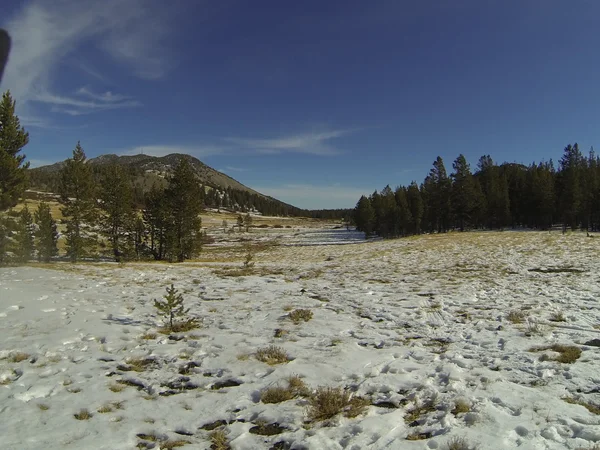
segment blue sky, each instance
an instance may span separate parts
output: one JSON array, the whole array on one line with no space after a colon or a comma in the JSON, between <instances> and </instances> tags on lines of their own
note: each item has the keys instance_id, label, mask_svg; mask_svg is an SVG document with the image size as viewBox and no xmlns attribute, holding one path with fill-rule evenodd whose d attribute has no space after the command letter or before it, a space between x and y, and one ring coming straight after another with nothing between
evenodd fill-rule
<instances>
[{"instance_id":1,"label":"blue sky","mask_svg":"<svg viewBox=\"0 0 600 450\"><path fill-rule=\"evenodd\" d=\"M38 0L21 2L4 0L0 25L13 34L13 49L0 90L10 89L17 102L17 111L31 136L25 152L35 166L68 158L79 139L90 158L104 153L133 154L143 151L148 154L189 153L257 190L304 208L353 207L360 195L385 186L421 182L438 154L443 157L449 172L458 153L464 153L473 168L482 154L491 154L495 161L529 162L552 158L556 161L568 143L578 142L583 150L600 145L599 107L600 36L597 32L600 2L592 0L384 0L272 1Z\"/></svg>"}]
</instances>

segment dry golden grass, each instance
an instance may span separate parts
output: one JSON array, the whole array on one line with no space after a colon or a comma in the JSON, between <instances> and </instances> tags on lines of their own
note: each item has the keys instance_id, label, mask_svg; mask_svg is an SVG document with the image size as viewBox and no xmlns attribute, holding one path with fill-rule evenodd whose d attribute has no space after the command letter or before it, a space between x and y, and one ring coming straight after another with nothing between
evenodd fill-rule
<instances>
[{"instance_id":1,"label":"dry golden grass","mask_svg":"<svg viewBox=\"0 0 600 450\"><path fill-rule=\"evenodd\" d=\"M260 398L263 403L268 404L272 404L281 403L292 399L296 396L293 391L287 387L276 386L265 389L261 394Z\"/></svg>"},{"instance_id":2,"label":"dry golden grass","mask_svg":"<svg viewBox=\"0 0 600 450\"><path fill-rule=\"evenodd\" d=\"M313 315L312 311L308 309L297 309L290 312L289 315L290 320L296 324L298 324L303 321L307 322L312 319Z\"/></svg>"},{"instance_id":3,"label":"dry golden grass","mask_svg":"<svg viewBox=\"0 0 600 450\"><path fill-rule=\"evenodd\" d=\"M523 311L513 310L508 313L506 317L507 319L508 320L514 324L520 324L524 322L527 316L526 315Z\"/></svg>"},{"instance_id":4,"label":"dry golden grass","mask_svg":"<svg viewBox=\"0 0 600 450\"><path fill-rule=\"evenodd\" d=\"M550 346L532 348L528 351L533 352L537 352L550 350L559 353L559 356L554 358L548 357L541 357L544 359L551 359L557 361L561 363L571 364L575 362L581 355L582 351L579 347L566 345L554 344Z\"/></svg>"},{"instance_id":5,"label":"dry golden grass","mask_svg":"<svg viewBox=\"0 0 600 450\"><path fill-rule=\"evenodd\" d=\"M425 399L422 403L416 405L406 414L404 418L406 423L410 424L420 419L422 415L432 412L437 411L437 397L434 397L429 398Z\"/></svg>"},{"instance_id":6,"label":"dry golden grass","mask_svg":"<svg viewBox=\"0 0 600 450\"><path fill-rule=\"evenodd\" d=\"M230 450L231 448L227 436L226 432L223 430L216 430L211 432L209 436L211 443L210 450Z\"/></svg>"},{"instance_id":7,"label":"dry golden grass","mask_svg":"<svg viewBox=\"0 0 600 450\"><path fill-rule=\"evenodd\" d=\"M178 321L174 323L172 328L168 326L164 326L158 329L159 333L167 335L173 333L185 332L200 328L201 325L198 319L194 318L190 318L190 319Z\"/></svg>"},{"instance_id":8,"label":"dry golden grass","mask_svg":"<svg viewBox=\"0 0 600 450\"><path fill-rule=\"evenodd\" d=\"M163 441L159 444L161 449L169 450L175 448L182 447L188 444L192 444L190 443L192 442L184 439L178 439L174 440L171 440Z\"/></svg>"},{"instance_id":9,"label":"dry golden grass","mask_svg":"<svg viewBox=\"0 0 600 450\"><path fill-rule=\"evenodd\" d=\"M37 403L38 408L43 411L48 411L46 410L50 409L49 405L43 403L39 403L38 405Z\"/></svg>"},{"instance_id":10,"label":"dry golden grass","mask_svg":"<svg viewBox=\"0 0 600 450\"><path fill-rule=\"evenodd\" d=\"M277 386L271 387L264 390L261 395L261 401L264 403L281 403L295 398L299 396L307 396L311 393L303 380L298 375L290 375L287 380L287 387Z\"/></svg>"},{"instance_id":11,"label":"dry golden grass","mask_svg":"<svg viewBox=\"0 0 600 450\"><path fill-rule=\"evenodd\" d=\"M267 364L272 365L287 363L291 360L290 358L283 348L271 345L271 346L257 350L255 355L256 359Z\"/></svg>"},{"instance_id":12,"label":"dry golden grass","mask_svg":"<svg viewBox=\"0 0 600 450\"><path fill-rule=\"evenodd\" d=\"M563 400L568 403L570 404L574 404L579 405L584 407L591 413L596 415L600 415L600 406L595 405L591 403L572 397L564 397Z\"/></svg>"},{"instance_id":13,"label":"dry golden grass","mask_svg":"<svg viewBox=\"0 0 600 450\"><path fill-rule=\"evenodd\" d=\"M28 359L30 356L29 354L22 352L13 352L9 357L9 361L13 363L18 363Z\"/></svg>"},{"instance_id":14,"label":"dry golden grass","mask_svg":"<svg viewBox=\"0 0 600 450\"><path fill-rule=\"evenodd\" d=\"M286 330L277 328L279 329L275 329L274 333L274 337L277 338L281 338L290 333Z\"/></svg>"},{"instance_id":15,"label":"dry golden grass","mask_svg":"<svg viewBox=\"0 0 600 450\"><path fill-rule=\"evenodd\" d=\"M470 404L464 399L458 399L455 401L455 405L451 412L455 416L459 414L464 413L470 412L471 408Z\"/></svg>"},{"instance_id":16,"label":"dry golden grass","mask_svg":"<svg viewBox=\"0 0 600 450\"><path fill-rule=\"evenodd\" d=\"M103 405L97 409L97 412L102 414L107 413L113 412L114 410L111 404L106 404L104 405Z\"/></svg>"},{"instance_id":17,"label":"dry golden grass","mask_svg":"<svg viewBox=\"0 0 600 450\"><path fill-rule=\"evenodd\" d=\"M147 332L140 336L141 339L148 340L153 340L157 338L157 333L153 332Z\"/></svg>"},{"instance_id":18,"label":"dry golden grass","mask_svg":"<svg viewBox=\"0 0 600 450\"><path fill-rule=\"evenodd\" d=\"M84 408L79 411L79 412L74 414L74 417L78 420L88 420L93 417L92 416L92 414L86 409Z\"/></svg>"},{"instance_id":19,"label":"dry golden grass","mask_svg":"<svg viewBox=\"0 0 600 450\"><path fill-rule=\"evenodd\" d=\"M360 397L352 397L349 393L338 387L326 387L320 386L309 398L308 419L313 422L330 419L341 413L350 418L360 415L370 403L368 400Z\"/></svg>"},{"instance_id":20,"label":"dry golden grass","mask_svg":"<svg viewBox=\"0 0 600 450\"><path fill-rule=\"evenodd\" d=\"M446 448L448 450L474 450L475 448L476 447L470 445L466 439L462 437L454 437L447 443Z\"/></svg>"},{"instance_id":21,"label":"dry golden grass","mask_svg":"<svg viewBox=\"0 0 600 450\"><path fill-rule=\"evenodd\" d=\"M108 388L113 392L117 393L123 391L126 387L127 386L123 384L114 383L110 384Z\"/></svg>"}]
</instances>

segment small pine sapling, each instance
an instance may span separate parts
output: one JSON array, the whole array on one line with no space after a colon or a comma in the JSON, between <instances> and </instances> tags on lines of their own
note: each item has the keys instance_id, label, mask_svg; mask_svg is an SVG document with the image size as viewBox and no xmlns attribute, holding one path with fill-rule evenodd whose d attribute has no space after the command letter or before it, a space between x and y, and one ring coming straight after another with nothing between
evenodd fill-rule
<instances>
[{"instance_id":1,"label":"small pine sapling","mask_svg":"<svg viewBox=\"0 0 600 450\"><path fill-rule=\"evenodd\" d=\"M189 308L186 310L183 304L184 301L183 296L171 283L171 286L166 288L167 293L163 297L165 301L154 300L154 306L168 321L168 326L170 331L175 331L175 329L183 328L190 329L196 325L196 319L190 318L185 319L182 324L173 323L176 317L186 317L189 312Z\"/></svg>"}]
</instances>

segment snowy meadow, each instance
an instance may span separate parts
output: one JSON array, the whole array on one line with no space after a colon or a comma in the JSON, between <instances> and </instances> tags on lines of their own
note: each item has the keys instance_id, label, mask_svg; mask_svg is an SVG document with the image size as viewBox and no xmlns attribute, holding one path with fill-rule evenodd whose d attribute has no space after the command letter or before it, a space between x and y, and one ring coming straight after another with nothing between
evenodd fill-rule
<instances>
[{"instance_id":1,"label":"snowy meadow","mask_svg":"<svg viewBox=\"0 0 600 450\"><path fill-rule=\"evenodd\" d=\"M352 449L588 449L600 442L600 237L590 238L581 233L511 232L453 233L365 243L353 231L308 229L254 230L250 233L224 234L205 249L198 260L181 264L151 263L60 263L0 269L0 447L5 450L42 449ZM197 318L199 327L170 333L154 304L171 284L183 295L189 318Z\"/></svg>"}]
</instances>

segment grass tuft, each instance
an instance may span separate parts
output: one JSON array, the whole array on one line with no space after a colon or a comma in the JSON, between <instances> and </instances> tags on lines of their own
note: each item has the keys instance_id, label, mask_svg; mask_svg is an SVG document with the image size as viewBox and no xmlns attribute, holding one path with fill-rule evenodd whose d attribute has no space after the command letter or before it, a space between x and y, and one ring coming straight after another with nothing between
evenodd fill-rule
<instances>
[{"instance_id":1,"label":"grass tuft","mask_svg":"<svg viewBox=\"0 0 600 450\"><path fill-rule=\"evenodd\" d=\"M92 416L92 414L86 409L84 408L79 411L79 412L74 414L74 417L78 420L89 420Z\"/></svg>"},{"instance_id":2,"label":"grass tuft","mask_svg":"<svg viewBox=\"0 0 600 450\"><path fill-rule=\"evenodd\" d=\"M571 404L579 405L585 407L591 413L596 415L600 415L600 407L580 399L577 399L573 397L564 397L563 400L568 403Z\"/></svg>"},{"instance_id":3,"label":"grass tuft","mask_svg":"<svg viewBox=\"0 0 600 450\"><path fill-rule=\"evenodd\" d=\"M271 346L257 350L255 355L256 359L267 364L272 365L287 363L291 360L283 348L271 345Z\"/></svg>"},{"instance_id":4,"label":"grass tuft","mask_svg":"<svg viewBox=\"0 0 600 450\"><path fill-rule=\"evenodd\" d=\"M28 359L30 356L29 354L22 352L15 352L10 355L9 360L9 361L13 363L18 363Z\"/></svg>"},{"instance_id":5,"label":"grass tuft","mask_svg":"<svg viewBox=\"0 0 600 450\"><path fill-rule=\"evenodd\" d=\"M38 408L43 411L48 411L46 410L50 409L49 405L43 403L39 403L38 405L37 403Z\"/></svg>"},{"instance_id":6,"label":"grass tuft","mask_svg":"<svg viewBox=\"0 0 600 450\"><path fill-rule=\"evenodd\" d=\"M526 317L526 315L523 311L513 310L508 313L506 317L511 323L516 324L520 324L524 322Z\"/></svg>"},{"instance_id":7,"label":"grass tuft","mask_svg":"<svg viewBox=\"0 0 600 450\"><path fill-rule=\"evenodd\" d=\"M330 419L341 413L350 418L355 417L363 413L369 402L361 397L352 397L349 393L338 387L323 387L318 388L309 398L308 419L311 421L320 421Z\"/></svg>"},{"instance_id":8,"label":"grass tuft","mask_svg":"<svg viewBox=\"0 0 600 450\"><path fill-rule=\"evenodd\" d=\"M537 352L549 350L559 353L559 356L555 358L551 358L547 357L543 359L552 359L561 363L570 364L574 363L582 354L582 350L578 347L574 346L557 344L552 344L554 345L536 348L532 348L528 351L533 352Z\"/></svg>"},{"instance_id":9,"label":"grass tuft","mask_svg":"<svg viewBox=\"0 0 600 450\"><path fill-rule=\"evenodd\" d=\"M557 311L559 312L552 313L549 319L550 321L555 322L566 322L566 319L564 315L561 311Z\"/></svg>"},{"instance_id":10,"label":"grass tuft","mask_svg":"<svg viewBox=\"0 0 600 450\"><path fill-rule=\"evenodd\" d=\"M462 437L454 437L448 442L446 446L447 450L475 450L475 446L470 445L466 439Z\"/></svg>"},{"instance_id":11,"label":"grass tuft","mask_svg":"<svg viewBox=\"0 0 600 450\"><path fill-rule=\"evenodd\" d=\"M470 412L471 408L470 404L464 399L459 399L455 401L455 405L451 412L455 416L459 414L464 413Z\"/></svg>"},{"instance_id":12,"label":"grass tuft","mask_svg":"<svg viewBox=\"0 0 600 450\"><path fill-rule=\"evenodd\" d=\"M312 319L313 315L312 311L308 309L295 309L289 313L289 317L291 321L298 325L301 321L307 322Z\"/></svg>"},{"instance_id":13,"label":"grass tuft","mask_svg":"<svg viewBox=\"0 0 600 450\"><path fill-rule=\"evenodd\" d=\"M211 432L209 436L211 443L210 450L230 450L231 448L227 436L226 432L223 430L216 430Z\"/></svg>"}]
</instances>

